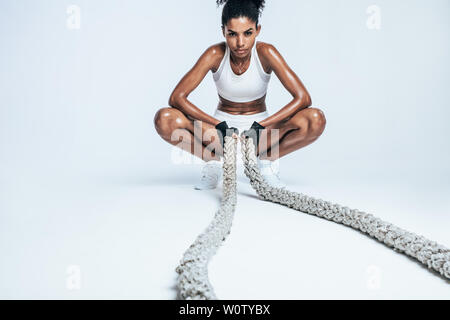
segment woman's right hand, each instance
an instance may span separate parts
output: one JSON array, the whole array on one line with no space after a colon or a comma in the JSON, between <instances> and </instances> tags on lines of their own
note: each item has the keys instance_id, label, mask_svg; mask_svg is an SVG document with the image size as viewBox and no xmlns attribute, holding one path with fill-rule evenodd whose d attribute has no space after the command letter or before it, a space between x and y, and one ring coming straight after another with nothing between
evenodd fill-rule
<instances>
[{"instance_id":1,"label":"woman's right hand","mask_svg":"<svg viewBox=\"0 0 450 320\"><path fill-rule=\"evenodd\" d=\"M225 122L227 121L223 121L218 124L215 127L219 136L219 138L221 141L222 148L224 147L225 139L224 137L227 136L233 137L235 135L239 136L239 129L238 129L234 127L228 127L228 124Z\"/></svg>"}]
</instances>

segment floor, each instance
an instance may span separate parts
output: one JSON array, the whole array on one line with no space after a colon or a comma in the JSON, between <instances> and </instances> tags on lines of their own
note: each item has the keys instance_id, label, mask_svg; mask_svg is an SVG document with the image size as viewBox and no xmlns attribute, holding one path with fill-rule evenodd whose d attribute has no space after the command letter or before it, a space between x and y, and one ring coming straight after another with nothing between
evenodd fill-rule
<instances>
[{"instance_id":1,"label":"floor","mask_svg":"<svg viewBox=\"0 0 450 320\"><path fill-rule=\"evenodd\" d=\"M183 253L210 222L219 205L222 189L221 185L215 190L199 191L192 188L195 176L135 177L128 176L87 180L32 179L25 175L5 176L3 193L0 249L3 256L0 275L0 299L175 299L176 267ZM353 229L276 204L260 201L239 169L237 206L231 234L209 264L209 277L219 299L450 299L450 282L437 275L418 262ZM426 187L421 189L408 183L365 183L350 181L338 182L318 180L314 182L305 180L294 183L286 177L289 189L370 213L409 231L421 234L446 246L450 245L449 189Z\"/></svg>"}]
</instances>

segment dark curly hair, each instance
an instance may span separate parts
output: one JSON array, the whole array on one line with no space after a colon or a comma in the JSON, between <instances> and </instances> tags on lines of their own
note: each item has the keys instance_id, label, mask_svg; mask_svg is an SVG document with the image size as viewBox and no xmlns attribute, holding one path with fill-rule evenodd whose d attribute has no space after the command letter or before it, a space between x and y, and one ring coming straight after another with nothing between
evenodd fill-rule
<instances>
[{"instance_id":1,"label":"dark curly hair","mask_svg":"<svg viewBox=\"0 0 450 320\"><path fill-rule=\"evenodd\" d=\"M222 15L222 28L226 25L230 19L235 18L242 17L246 17L255 22L258 27L258 19L262 12L264 8L265 4L265 0L216 0L217 6L218 7L223 4L225 4L223 8Z\"/></svg>"}]
</instances>

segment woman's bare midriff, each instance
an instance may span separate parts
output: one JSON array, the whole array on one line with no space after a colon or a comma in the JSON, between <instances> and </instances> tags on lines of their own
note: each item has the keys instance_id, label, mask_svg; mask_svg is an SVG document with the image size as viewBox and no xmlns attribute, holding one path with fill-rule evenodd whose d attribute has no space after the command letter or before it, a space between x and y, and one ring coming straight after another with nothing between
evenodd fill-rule
<instances>
[{"instance_id":1,"label":"woman's bare midriff","mask_svg":"<svg viewBox=\"0 0 450 320\"><path fill-rule=\"evenodd\" d=\"M237 115L248 115L260 113L266 111L266 106L265 102L266 94L264 96L256 100L248 102L240 103L230 101L225 99L220 96L219 97L218 110L232 114Z\"/></svg>"}]
</instances>

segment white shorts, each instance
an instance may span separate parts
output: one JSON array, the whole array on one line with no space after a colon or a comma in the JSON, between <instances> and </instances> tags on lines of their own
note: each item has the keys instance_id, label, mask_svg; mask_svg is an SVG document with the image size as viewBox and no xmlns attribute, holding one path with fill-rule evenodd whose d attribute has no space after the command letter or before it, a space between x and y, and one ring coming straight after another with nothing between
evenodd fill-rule
<instances>
[{"instance_id":1,"label":"white shorts","mask_svg":"<svg viewBox=\"0 0 450 320\"><path fill-rule=\"evenodd\" d=\"M248 115L235 115L225 112L216 109L214 116L217 120L226 121L229 127L235 127L239 129L239 134L241 134L244 130L248 130L250 128L254 121L258 122L263 120L269 117L268 110L260 113Z\"/></svg>"}]
</instances>

